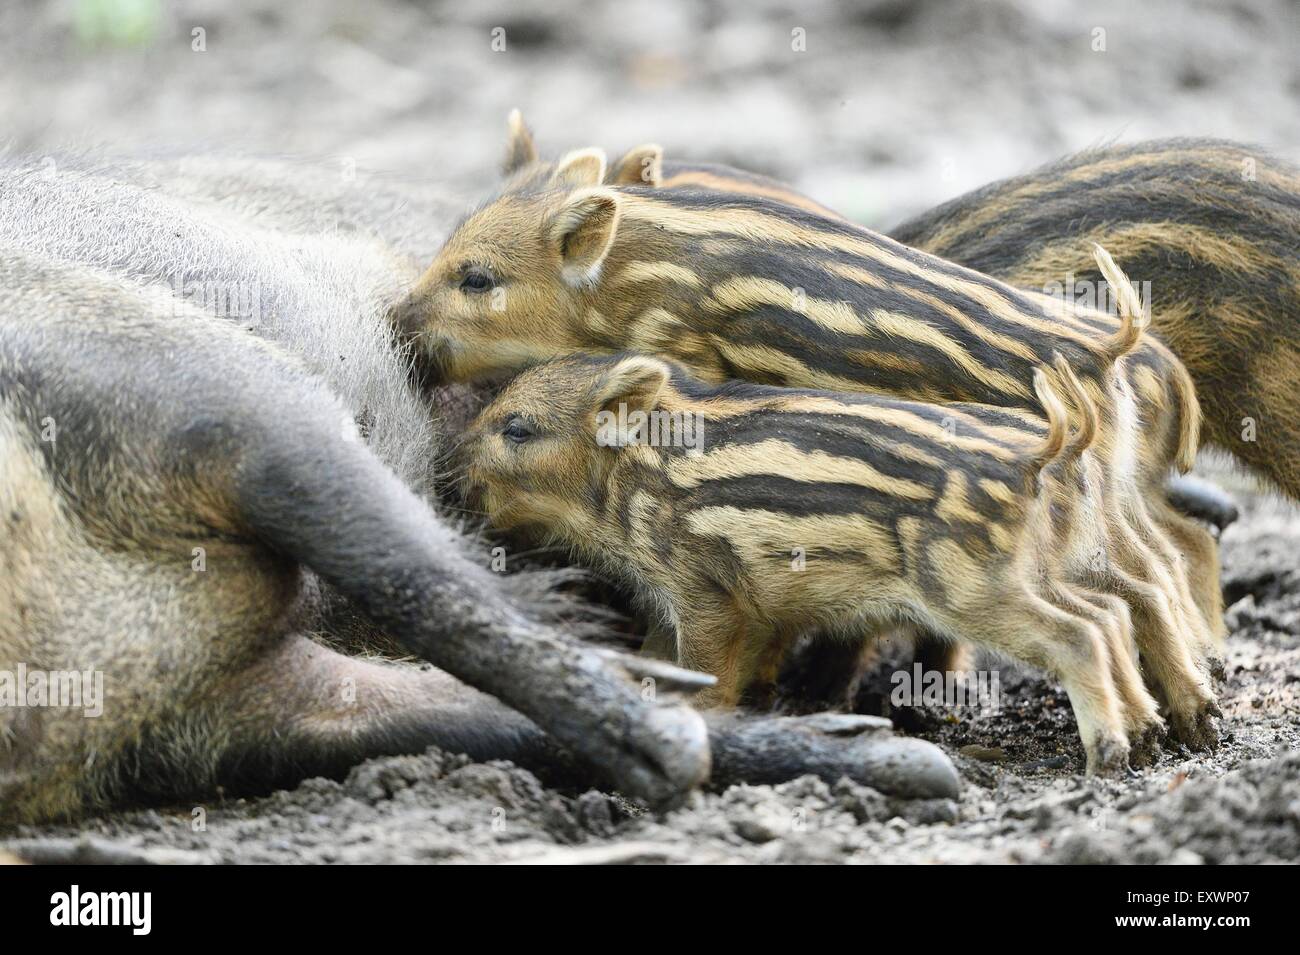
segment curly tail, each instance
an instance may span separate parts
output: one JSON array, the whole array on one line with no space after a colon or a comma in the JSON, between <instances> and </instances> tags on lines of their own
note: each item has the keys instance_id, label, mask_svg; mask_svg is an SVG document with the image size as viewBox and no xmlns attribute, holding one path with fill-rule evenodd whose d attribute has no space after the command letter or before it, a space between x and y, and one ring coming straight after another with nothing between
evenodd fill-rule
<instances>
[{"instance_id":1,"label":"curly tail","mask_svg":"<svg viewBox=\"0 0 1300 955\"><path fill-rule=\"evenodd\" d=\"M1138 292L1107 251L1095 242L1093 248L1094 257L1103 276L1116 296L1121 320L1121 328L1108 339L1105 346L1111 361L1115 361L1134 348L1141 337L1142 332L1149 322ZM1180 472L1186 473L1193 468L1199 442L1202 414L1193 379L1181 361L1172 355L1166 369L1172 394L1177 406L1179 425L1174 463Z\"/></svg>"},{"instance_id":2,"label":"curly tail","mask_svg":"<svg viewBox=\"0 0 1300 955\"><path fill-rule=\"evenodd\" d=\"M1121 324L1120 329L1106 340L1105 349L1112 363L1136 347L1148 322L1139 293L1103 246L1093 243L1092 247L1094 258L1106 282L1116 297Z\"/></svg>"}]
</instances>

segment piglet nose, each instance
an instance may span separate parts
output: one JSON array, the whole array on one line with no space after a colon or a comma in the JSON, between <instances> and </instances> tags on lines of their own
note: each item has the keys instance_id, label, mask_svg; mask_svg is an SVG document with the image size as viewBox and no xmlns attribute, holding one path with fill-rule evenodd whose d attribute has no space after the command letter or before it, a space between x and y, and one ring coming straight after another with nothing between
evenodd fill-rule
<instances>
[{"instance_id":1,"label":"piglet nose","mask_svg":"<svg viewBox=\"0 0 1300 955\"><path fill-rule=\"evenodd\" d=\"M429 309L426 297L417 290L412 292L390 308L389 317L400 337L407 339L415 338L428 324Z\"/></svg>"}]
</instances>

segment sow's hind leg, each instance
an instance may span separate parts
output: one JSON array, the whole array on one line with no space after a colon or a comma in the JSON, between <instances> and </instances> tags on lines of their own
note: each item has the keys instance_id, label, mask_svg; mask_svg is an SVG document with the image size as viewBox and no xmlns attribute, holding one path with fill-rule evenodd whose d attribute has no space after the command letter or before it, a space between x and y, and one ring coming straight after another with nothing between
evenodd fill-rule
<instances>
[{"instance_id":1,"label":"sow's hind leg","mask_svg":"<svg viewBox=\"0 0 1300 955\"><path fill-rule=\"evenodd\" d=\"M584 789L592 785L592 773L525 716L438 670L343 656L301 636L292 636L242 670L234 672L212 687L171 729L166 740L144 742L137 766L142 780L165 781L167 788L144 793L153 796L202 798L220 784L227 794L260 793L315 776L340 777L367 757L422 752L431 745L480 760L507 759L533 770L549 784ZM713 762L710 785L717 790L737 783L781 783L812 773L832 785L846 777L891 795L909 798L954 798L960 789L956 771L941 750L926 741L894 736L884 719L837 714L769 717L714 713L706 715Z\"/></svg>"},{"instance_id":2,"label":"sow's hind leg","mask_svg":"<svg viewBox=\"0 0 1300 955\"><path fill-rule=\"evenodd\" d=\"M84 659L106 670L108 726L121 719L116 746L77 744L100 757L99 776L112 775L104 764L145 730L157 741L237 671L265 677L267 654L283 653L283 616L296 591L297 566L306 566L410 650L521 711L605 782L653 803L672 803L702 781L708 773L708 734L702 720L671 693L677 678L698 689L694 676L659 665L657 700L642 696L638 661L581 645L539 622L514 596L510 578L491 574L472 543L446 526L351 434L342 405L283 355L232 325L178 308L162 311L117 283L38 265L7 282L0 326L8 367L5 392L25 402L16 412L31 437L47 417L59 423L58 442L42 458L91 555L109 555L118 574L59 597L64 619L52 619L35 647L8 646L19 639L0 631L3 656L73 662ZM404 731L399 717L372 733L386 681L368 673L360 684L376 693L353 741L346 732L319 734L352 748L324 760L388 748ZM280 723L294 720L294 702L314 704L297 715L303 727L327 725L332 718L329 693L286 696ZM48 763L47 748L66 734L32 731L26 737L46 777L68 773L68 762ZM245 739L251 717L228 713L215 738ZM191 571L195 541L209 549L204 573ZM143 632L121 633L123 621L157 623ZM24 285L62 291L22 300ZM103 783L82 786L87 806ZM66 799L56 813L82 809Z\"/></svg>"}]
</instances>

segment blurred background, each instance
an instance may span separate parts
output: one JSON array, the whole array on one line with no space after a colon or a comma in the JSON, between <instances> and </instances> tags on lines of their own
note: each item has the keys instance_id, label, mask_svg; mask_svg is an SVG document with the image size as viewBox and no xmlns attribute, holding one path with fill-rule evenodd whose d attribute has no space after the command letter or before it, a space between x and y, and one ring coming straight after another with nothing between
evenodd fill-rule
<instances>
[{"instance_id":1,"label":"blurred background","mask_svg":"<svg viewBox=\"0 0 1300 955\"><path fill-rule=\"evenodd\" d=\"M1185 134L1216 135L1257 142L1300 160L1300 0L870 0L792 4L775 0L635 0L623 3L400 0L6 0L0 11L0 104L10 147L27 151L86 146L128 153L171 147L305 156L438 182L470 199L496 176L508 108L521 107L545 151L599 143L612 151L653 139L674 156L730 162L792 180L809 194L869 224L882 227L967 190L1099 141Z\"/></svg>"}]
</instances>

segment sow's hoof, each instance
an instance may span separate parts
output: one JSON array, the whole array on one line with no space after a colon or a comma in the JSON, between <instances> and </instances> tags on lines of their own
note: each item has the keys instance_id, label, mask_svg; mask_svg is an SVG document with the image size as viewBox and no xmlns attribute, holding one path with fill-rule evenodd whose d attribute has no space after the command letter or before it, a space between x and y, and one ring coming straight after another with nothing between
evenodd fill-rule
<instances>
[{"instance_id":1,"label":"sow's hoof","mask_svg":"<svg viewBox=\"0 0 1300 955\"><path fill-rule=\"evenodd\" d=\"M959 775L948 757L936 746L925 741L894 736L891 721L878 717L828 713L802 717L753 717L711 714L708 718L713 762L711 785L718 787L739 783L775 784L812 773L831 784L845 777L889 795L907 798L955 798L959 791Z\"/></svg>"}]
</instances>

